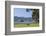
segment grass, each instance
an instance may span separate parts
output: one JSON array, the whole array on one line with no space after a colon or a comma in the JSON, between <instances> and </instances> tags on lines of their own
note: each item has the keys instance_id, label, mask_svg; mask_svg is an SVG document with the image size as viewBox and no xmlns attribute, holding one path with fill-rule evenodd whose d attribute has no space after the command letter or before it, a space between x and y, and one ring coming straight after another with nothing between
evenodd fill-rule
<instances>
[{"instance_id":1,"label":"grass","mask_svg":"<svg viewBox=\"0 0 46 36\"><path fill-rule=\"evenodd\" d=\"M39 27L39 24L37 23L34 23L30 24L14 24L14 27L20 28L23 27Z\"/></svg>"}]
</instances>

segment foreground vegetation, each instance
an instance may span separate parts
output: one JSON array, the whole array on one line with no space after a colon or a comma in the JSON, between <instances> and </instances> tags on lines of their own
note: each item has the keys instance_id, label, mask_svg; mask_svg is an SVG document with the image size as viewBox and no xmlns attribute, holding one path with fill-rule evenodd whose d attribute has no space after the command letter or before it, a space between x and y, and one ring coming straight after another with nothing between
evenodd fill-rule
<instances>
[{"instance_id":1,"label":"foreground vegetation","mask_svg":"<svg viewBox=\"0 0 46 36\"><path fill-rule=\"evenodd\" d=\"M39 27L39 24L37 23L33 23L29 24L14 24L14 27L20 28L23 27Z\"/></svg>"}]
</instances>

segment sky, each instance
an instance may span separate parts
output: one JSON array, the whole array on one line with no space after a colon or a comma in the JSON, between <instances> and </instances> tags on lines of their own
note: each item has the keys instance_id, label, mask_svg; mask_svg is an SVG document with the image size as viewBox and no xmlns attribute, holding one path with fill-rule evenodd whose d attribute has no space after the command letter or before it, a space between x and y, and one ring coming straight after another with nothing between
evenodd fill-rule
<instances>
[{"instance_id":1,"label":"sky","mask_svg":"<svg viewBox=\"0 0 46 36\"><path fill-rule=\"evenodd\" d=\"M32 11L31 9L28 13L26 10L26 8L14 8L14 16L23 17L32 17Z\"/></svg>"}]
</instances>

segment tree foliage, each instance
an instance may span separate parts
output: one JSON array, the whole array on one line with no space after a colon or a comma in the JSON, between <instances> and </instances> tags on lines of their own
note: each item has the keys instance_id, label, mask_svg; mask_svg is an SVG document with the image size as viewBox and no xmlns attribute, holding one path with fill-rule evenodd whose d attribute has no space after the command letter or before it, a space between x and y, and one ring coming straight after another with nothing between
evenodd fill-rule
<instances>
[{"instance_id":1,"label":"tree foliage","mask_svg":"<svg viewBox=\"0 0 46 36\"><path fill-rule=\"evenodd\" d=\"M21 22L24 22L24 20L21 20Z\"/></svg>"},{"instance_id":2,"label":"tree foliage","mask_svg":"<svg viewBox=\"0 0 46 36\"><path fill-rule=\"evenodd\" d=\"M27 12L29 12L29 10L32 10L32 18L35 22L39 22L39 9L26 9Z\"/></svg>"}]
</instances>

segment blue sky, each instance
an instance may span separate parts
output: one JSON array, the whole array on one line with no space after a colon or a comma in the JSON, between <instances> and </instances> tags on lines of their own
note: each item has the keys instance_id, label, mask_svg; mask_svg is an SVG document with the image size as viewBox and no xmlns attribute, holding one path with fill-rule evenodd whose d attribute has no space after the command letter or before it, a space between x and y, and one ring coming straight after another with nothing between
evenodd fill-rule
<instances>
[{"instance_id":1,"label":"blue sky","mask_svg":"<svg viewBox=\"0 0 46 36\"><path fill-rule=\"evenodd\" d=\"M32 17L32 11L31 9L28 13L25 8L14 8L14 16L23 17Z\"/></svg>"}]
</instances>

